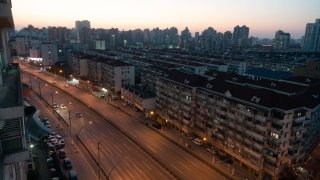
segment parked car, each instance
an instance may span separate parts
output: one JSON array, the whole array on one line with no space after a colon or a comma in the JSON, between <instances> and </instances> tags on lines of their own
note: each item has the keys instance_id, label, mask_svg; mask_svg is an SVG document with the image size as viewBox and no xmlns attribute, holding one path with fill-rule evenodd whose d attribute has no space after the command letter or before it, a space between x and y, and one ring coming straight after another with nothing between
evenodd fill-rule
<instances>
[{"instance_id":1,"label":"parked car","mask_svg":"<svg viewBox=\"0 0 320 180\"><path fill-rule=\"evenodd\" d=\"M63 166L64 168L69 170L72 169L72 164L69 158L65 158L63 161Z\"/></svg>"},{"instance_id":2,"label":"parked car","mask_svg":"<svg viewBox=\"0 0 320 180\"><path fill-rule=\"evenodd\" d=\"M52 178L53 177L57 177L58 175L58 173L56 169L55 168L50 168L49 170Z\"/></svg>"},{"instance_id":3,"label":"parked car","mask_svg":"<svg viewBox=\"0 0 320 180\"><path fill-rule=\"evenodd\" d=\"M55 139L56 137L59 141L60 140L64 138L62 136L57 134L56 136L55 134Z\"/></svg>"},{"instance_id":4,"label":"parked car","mask_svg":"<svg viewBox=\"0 0 320 180\"><path fill-rule=\"evenodd\" d=\"M54 168L55 164L54 163L53 157L52 159L51 157L47 159L47 162L48 168Z\"/></svg>"},{"instance_id":5,"label":"parked car","mask_svg":"<svg viewBox=\"0 0 320 180\"><path fill-rule=\"evenodd\" d=\"M196 138L192 140L193 143L200 146L203 144L202 140L198 138Z\"/></svg>"},{"instance_id":6,"label":"parked car","mask_svg":"<svg viewBox=\"0 0 320 180\"><path fill-rule=\"evenodd\" d=\"M71 170L70 172L69 170L69 179L72 180L78 180L76 171L75 170Z\"/></svg>"},{"instance_id":7,"label":"parked car","mask_svg":"<svg viewBox=\"0 0 320 180\"><path fill-rule=\"evenodd\" d=\"M67 155L64 149L60 149L62 150L59 150L58 155L60 159L64 159L68 156Z\"/></svg>"},{"instance_id":8,"label":"parked car","mask_svg":"<svg viewBox=\"0 0 320 180\"><path fill-rule=\"evenodd\" d=\"M215 155L217 154L217 150L211 147L212 148L207 148L206 150L212 154Z\"/></svg>"},{"instance_id":9,"label":"parked car","mask_svg":"<svg viewBox=\"0 0 320 180\"><path fill-rule=\"evenodd\" d=\"M53 108L58 108L58 107L57 103L53 103Z\"/></svg>"},{"instance_id":10,"label":"parked car","mask_svg":"<svg viewBox=\"0 0 320 180\"><path fill-rule=\"evenodd\" d=\"M152 122L152 125L154 128L161 129L161 124L160 124L157 122Z\"/></svg>"},{"instance_id":11,"label":"parked car","mask_svg":"<svg viewBox=\"0 0 320 180\"><path fill-rule=\"evenodd\" d=\"M63 104L61 104L60 107L62 109L66 109L66 106Z\"/></svg>"}]
</instances>

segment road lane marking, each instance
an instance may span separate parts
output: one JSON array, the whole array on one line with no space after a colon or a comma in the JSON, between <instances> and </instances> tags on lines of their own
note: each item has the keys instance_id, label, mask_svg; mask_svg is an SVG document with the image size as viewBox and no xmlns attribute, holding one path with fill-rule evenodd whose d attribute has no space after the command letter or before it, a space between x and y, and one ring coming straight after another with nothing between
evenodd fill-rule
<instances>
[{"instance_id":1,"label":"road lane marking","mask_svg":"<svg viewBox=\"0 0 320 180\"><path fill-rule=\"evenodd\" d=\"M170 164L171 166L182 174L184 173L174 165L172 164Z\"/></svg>"},{"instance_id":2,"label":"road lane marking","mask_svg":"<svg viewBox=\"0 0 320 180\"><path fill-rule=\"evenodd\" d=\"M147 164L145 161L142 161L143 164L150 170L152 170Z\"/></svg>"},{"instance_id":3,"label":"road lane marking","mask_svg":"<svg viewBox=\"0 0 320 180\"><path fill-rule=\"evenodd\" d=\"M191 169L185 165L185 164L180 161L178 161L178 163L189 171L191 171Z\"/></svg>"},{"instance_id":4,"label":"road lane marking","mask_svg":"<svg viewBox=\"0 0 320 180\"><path fill-rule=\"evenodd\" d=\"M120 150L121 149L116 146L116 145L112 145L121 153L124 153Z\"/></svg>"}]
</instances>

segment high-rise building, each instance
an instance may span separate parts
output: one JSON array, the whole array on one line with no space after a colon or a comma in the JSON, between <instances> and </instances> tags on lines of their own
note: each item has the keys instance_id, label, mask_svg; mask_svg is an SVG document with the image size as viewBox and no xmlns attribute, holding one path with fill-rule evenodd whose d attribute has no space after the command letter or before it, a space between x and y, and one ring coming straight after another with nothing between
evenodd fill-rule
<instances>
[{"instance_id":1,"label":"high-rise building","mask_svg":"<svg viewBox=\"0 0 320 180\"><path fill-rule=\"evenodd\" d=\"M303 50L310 52L320 52L320 19L316 19L315 23L307 23L304 37L303 46Z\"/></svg>"},{"instance_id":2,"label":"high-rise building","mask_svg":"<svg viewBox=\"0 0 320 180\"><path fill-rule=\"evenodd\" d=\"M188 49L188 47L190 44L190 42L192 37L190 32L187 26L181 33L180 40L180 47L186 49Z\"/></svg>"},{"instance_id":3,"label":"high-rise building","mask_svg":"<svg viewBox=\"0 0 320 180\"><path fill-rule=\"evenodd\" d=\"M52 65L58 61L58 53L57 44L43 43L45 44L41 44L41 52L43 65L46 66Z\"/></svg>"},{"instance_id":4,"label":"high-rise building","mask_svg":"<svg viewBox=\"0 0 320 180\"><path fill-rule=\"evenodd\" d=\"M290 37L290 33L287 33L281 30L278 30L275 34L275 49L282 50L284 50L288 48L289 47Z\"/></svg>"},{"instance_id":5,"label":"high-rise building","mask_svg":"<svg viewBox=\"0 0 320 180\"><path fill-rule=\"evenodd\" d=\"M86 20L79 21L79 20L75 22L75 27L77 36L78 37L76 38L80 40L80 44L88 44L89 38L89 34L91 27L90 25L90 21Z\"/></svg>"},{"instance_id":6,"label":"high-rise building","mask_svg":"<svg viewBox=\"0 0 320 180\"><path fill-rule=\"evenodd\" d=\"M75 28L79 30L79 29L83 28L87 28L90 29L91 28L90 21L86 20L78 21L80 20L76 21L75 22Z\"/></svg>"},{"instance_id":7,"label":"high-rise building","mask_svg":"<svg viewBox=\"0 0 320 180\"><path fill-rule=\"evenodd\" d=\"M238 26L234 27L233 36L233 45L237 47L241 47L240 48L248 46L249 29L249 27L246 27L244 24L242 27Z\"/></svg>"}]
</instances>

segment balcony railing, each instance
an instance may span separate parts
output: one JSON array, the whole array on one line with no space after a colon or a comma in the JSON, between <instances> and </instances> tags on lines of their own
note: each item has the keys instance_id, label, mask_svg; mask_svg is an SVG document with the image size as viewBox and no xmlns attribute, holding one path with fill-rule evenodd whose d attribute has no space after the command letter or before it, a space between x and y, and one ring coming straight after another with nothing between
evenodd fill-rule
<instances>
[{"instance_id":1,"label":"balcony railing","mask_svg":"<svg viewBox=\"0 0 320 180\"><path fill-rule=\"evenodd\" d=\"M11 6L11 0L0 0L0 3L10 4Z\"/></svg>"}]
</instances>

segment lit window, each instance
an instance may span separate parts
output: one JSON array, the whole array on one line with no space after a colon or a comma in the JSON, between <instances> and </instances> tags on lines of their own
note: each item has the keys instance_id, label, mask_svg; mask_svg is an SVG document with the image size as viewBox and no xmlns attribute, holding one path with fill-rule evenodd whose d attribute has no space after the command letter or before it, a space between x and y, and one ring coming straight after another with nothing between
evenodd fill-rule
<instances>
[{"instance_id":1,"label":"lit window","mask_svg":"<svg viewBox=\"0 0 320 180\"><path fill-rule=\"evenodd\" d=\"M273 132L272 131L270 135L272 135L270 136L275 138L278 139L279 137L279 135Z\"/></svg>"}]
</instances>

